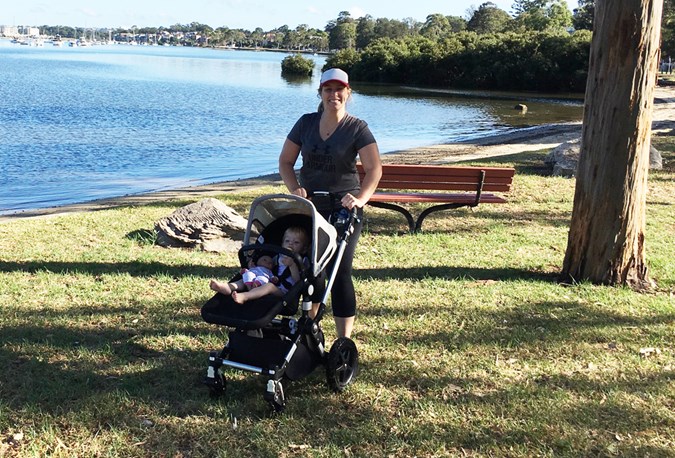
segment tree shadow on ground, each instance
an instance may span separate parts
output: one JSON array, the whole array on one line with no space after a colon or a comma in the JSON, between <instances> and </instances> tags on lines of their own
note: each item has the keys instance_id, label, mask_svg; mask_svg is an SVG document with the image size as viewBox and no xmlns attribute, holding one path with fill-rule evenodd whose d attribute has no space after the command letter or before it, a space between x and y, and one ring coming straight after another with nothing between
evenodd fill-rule
<instances>
[{"instance_id":1,"label":"tree shadow on ground","mask_svg":"<svg viewBox=\"0 0 675 458\"><path fill-rule=\"evenodd\" d=\"M165 275L175 278L181 278L191 276L198 276L206 278L218 277L222 275L223 267L214 267L189 264L165 264L153 261L149 262L143 261L119 262L110 263L104 262L84 262L32 261L0 261L0 272L17 272L36 273L41 272L64 273L81 273L91 275L118 274L122 273L137 277L151 277L161 275Z\"/></svg>"},{"instance_id":2,"label":"tree shadow on ground","mask_svg":"<svg viewBox=\"0 0 675 458\"><path fill-rule=\"evenodd\" d=\"M509 267L497 268L469 267L461 266L440 266L436 267L398 268L391 268L380 269L376 268L364 269L356 269L353 276L360 280L388 280L393 279L405 281L417 281L430 278L447 279L499 280L503 281L526 280L553 282L557 281L557 274Z\"/></svg>"}]
</instances>

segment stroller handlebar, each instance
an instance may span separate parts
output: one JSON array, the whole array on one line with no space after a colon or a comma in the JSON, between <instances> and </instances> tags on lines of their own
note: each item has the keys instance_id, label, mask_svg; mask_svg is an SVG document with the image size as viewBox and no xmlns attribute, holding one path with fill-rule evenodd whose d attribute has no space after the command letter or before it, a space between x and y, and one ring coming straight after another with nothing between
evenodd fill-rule
<instances>
[{"instance_id":1,"label":"stroller handlebar","mask_svg":"<svg viewBox=\"0 0 675 458\"><path fill-rule=\"evenodd\" d=\"M354 223L359 221L358 207L354 207L350 210L342 206L337 198L337 194L329 191L308 191L307 195L307 199L312 200L313 197L319 197L329 199L330 208L334 209L329 218L329 222L332 223L341 234L340 238L346 238L351 234Z\"/></svg>"}]
</instances>

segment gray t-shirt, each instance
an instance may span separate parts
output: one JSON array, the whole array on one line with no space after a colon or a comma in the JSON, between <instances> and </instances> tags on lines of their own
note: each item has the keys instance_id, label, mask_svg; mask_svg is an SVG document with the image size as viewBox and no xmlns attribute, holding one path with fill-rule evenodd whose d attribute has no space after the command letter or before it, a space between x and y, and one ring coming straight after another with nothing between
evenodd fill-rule
<instances>
[{"instance_id":1,"label":"gray t-shirt","mask_svg":"<svg viewBox=\"0 0 675 458\"><path fill-rule=\"evenodd\" d=\"M304 114L296 123L288 135L288 139L301 147L302 164L299 177L300 185L310 191L329 191L336 194L340 197L349 192L354 194L360 190L359 176L356 167L356 161L359 149L376 142L366 122L348 114L345 115L332 135L325 142L320 135L319 125L321 112Z\"/></svg>"}]
</instances>

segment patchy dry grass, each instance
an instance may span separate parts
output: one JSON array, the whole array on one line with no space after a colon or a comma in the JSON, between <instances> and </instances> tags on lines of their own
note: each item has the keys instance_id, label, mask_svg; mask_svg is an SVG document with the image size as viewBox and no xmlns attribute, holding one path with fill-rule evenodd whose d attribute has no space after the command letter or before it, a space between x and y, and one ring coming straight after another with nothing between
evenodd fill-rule
<instances>
[{"instance_id":1,"label":"patchy dry grass","mask_svg":"<svg viewBox=\"0 0 675 458\"><path fill-rule=\"evenodd\" d=\"M439 213L427 219L424 233L408 236L400 214L368 208L367 230L359 244L355 272L359 309L355 338L361 355L362 371L356 383L339 396L328 391L321 370L287 387L288 405L284 415L272 416L262 399L263 379L231 371L226 396L214 401L199 382L205 373L208 351L223 347L226 330L202 322L198 309L210 296L207 279L235 272L237 257L186 250L165 250L152 244L153 222L188 202L181 201L32 220L17 220L0 226L0 456L212 457L465 456L672 456L675 448L675 249L675 156L672 137L655 138L655 145L664 152L665 169L651 173L646 252L657 289L647 294L586 284L567 286L556 283L566 245L574 181L546 176L540 164L544 151L486 161L518 168L510 203ZM282 190L270 187L220 196L244 215L255 196ZM325 320L327 335L334 335L331 320Z\"/></svg>"}]
</instances>

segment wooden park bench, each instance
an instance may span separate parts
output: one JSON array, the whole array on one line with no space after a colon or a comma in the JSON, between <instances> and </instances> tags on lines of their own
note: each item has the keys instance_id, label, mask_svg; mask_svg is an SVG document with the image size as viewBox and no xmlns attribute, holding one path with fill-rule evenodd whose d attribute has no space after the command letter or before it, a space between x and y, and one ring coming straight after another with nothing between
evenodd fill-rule
<instances>
[{"instance_id":1,"label":"wooden park bench","mask_svg":"<svg viewBox=\"0 0 675 458\"><path fill-rule=\"evenodd\" d=\"M411 233L420 231L424 220L429 214L439 211L464 207L474 207L482 203L507 203L506 198L492 193L497 192L504 193L510 190L515 172L515 168L505 167L485 167L382 164L383 174L376 192L367 203L372 206L398 211L405 216ZM408 209L400 204L423 203L435 204L422 211L416 221ZM364 172L362 165L356 165L362 180Z\"/></svg>"}]
</instances>

